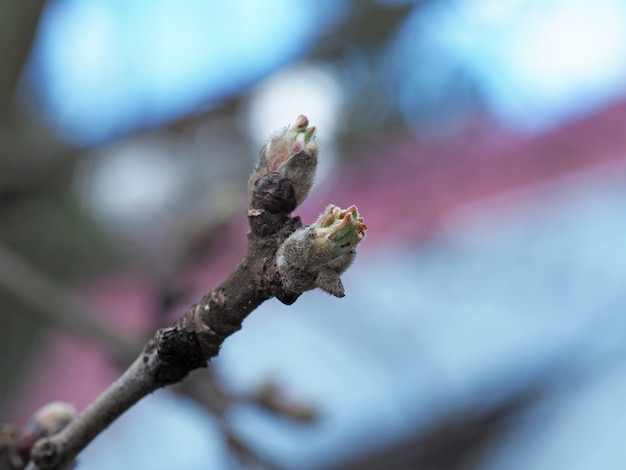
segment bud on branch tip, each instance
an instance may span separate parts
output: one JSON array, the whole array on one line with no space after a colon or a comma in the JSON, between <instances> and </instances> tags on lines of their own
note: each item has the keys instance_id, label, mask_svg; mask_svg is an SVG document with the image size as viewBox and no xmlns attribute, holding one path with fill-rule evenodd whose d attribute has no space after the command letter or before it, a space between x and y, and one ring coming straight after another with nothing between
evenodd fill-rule
<instances>
[{"instance_id":1,"label":"bud on branch tip","mask_svg":"<svg viewBox=\"0 0 626 470\"><path fill-rule=\"evenodd\" d=\"M326 210L313 225L316 237L315 242L316 247L321 247L328 242L332 242L334 258L351 251L365 236L365 232L367 228L362 218L358 213L357 207L353 205L346 210L342 210L334 205L329 205Z\"/></svg>"},{"instance_id":2,"label":"bud on branch tip","mask_svg":"<svg viewBox=\"0 0 626 470\"><path fill-rule=\"evenodd\" d=\"M306 116L300 114L291 126L282 129L273 134L261 151L258 163L249 182L249 194L252 198L255 183L262 177L270 173L277 173L291 181L294 189L297 205L301 204L307 196L313 184L319 151L319 145L315 137L315 126L309 126L309 122Z\"/></svg>"},{"instance_id":3,"label":"bud on branch tip","mask_svg":"<svg viewBox=\"0 0 626 470\"><path fill-rule=\"evenodd\" d=\"M313 225L299 229L293 233L280 247L277 254L277 266L285 289L297 292L301 292L318 287L335 296L341 297L345 295L343 286L339 276L350 266L356 255L356 246L364 239L367 228L355 205L345 210L330 204Z\"/></svg>"}]
</instances>

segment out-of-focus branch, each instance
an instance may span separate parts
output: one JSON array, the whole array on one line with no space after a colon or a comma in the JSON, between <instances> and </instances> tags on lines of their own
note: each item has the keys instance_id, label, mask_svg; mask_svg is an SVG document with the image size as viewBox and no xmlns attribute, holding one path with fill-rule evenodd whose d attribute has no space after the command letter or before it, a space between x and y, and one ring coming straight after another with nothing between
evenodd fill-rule
<instances>
[{"instance_id":1,"label":"out-of-focus branch","mask_svg":"<svg viewBox=\"0 0 626 470\"><path fill-rule=\"evenodd\" d=\"M314 407L304 402L287 399L278 385L270 380L264 383L257 389L247 393L235 392L225 389L213 369L209 369L200 373L191 373L185 381L175 387L175 391L180 392L192 399L211 413L217 421L224 437L232 452L243 463L252 463L254 467L269 470L281 470L282 467L258 452L242 438L229 422L229 410L234 406L240 405L257 407L277 417L281 417L305 425L309 424L316 419L317 413Z\"/></svg>"},{"instance_id":2,"label":"out-of-focus branch","mask_svg":"<svg viewBox=\"0 0 626 470\"><path fill-rule=\"evenodd\" d=\"M233 431L226 425L222 425L221 428L222 432L226 439L227 443L233 454L237 456L239 460L242 464L252 464L252 468L259 468L267 470L285 470L284 468L274 462L272 462L258 453L244 441Z\"/></svg>"},{"instance_id":3,"label":"out-of-focus branch","mask_svg":"<svg viewBox=\"0 0 626 470\"><path fill-rule=\"evenodd\" d=\"M332 205L314 225L303 229L299 218L289 215L306 196L312 183L317 162L318 146L314 139L314 128L308 126L307 117L299 116L294 125L273 135L264 149L249 185L250 206L248 210L249 229L247 254L230 276L218 287L209 292L170 328L159 330L146 345L142 353L120 378L58 434L38 441L31 451L31 467L45 470L66 468L89 442L129 408L146 395L159 388L179 382L192 370L206 366L208 360L217 355L224 340L242 327L243 320L265 300L275 297L285 304L292 304L305 291L319 286L339 297L344 295L339 275L345 270L355 254L354 247L364 237L365 226L355 207L343 212Z\"/></svg>"},{"instance_id":4,"label":"out-of-focus branch","mask_svg":"<svg viewBox=\"0 0 626 470\"><path fill-rule=\"evenodd\" d=\"M68 292L49 279L20 256L0 243L0 290L4 291L29 307L29 311L39 315L40 319L56 326L93 338L105 346L120 359L126 359L135 355L138 349L137 345L125 339L105 324L96 320L98 316L93 307L85 305L72 297Z\"/></svg>"},{"instance_id":5,"label":"out-of-focus branch","mask_svg":"<svg viewBox=\"0 0 626 470\"><path fill-rule=\"evenodd\" d=\"M0 3L0 59L3 63L0 67L0 124L5 123L10 112L11 103L15 93L16 87L34 40L36 31L43 8L46 0L8 0Z\"/></svg>"}]
</instances>

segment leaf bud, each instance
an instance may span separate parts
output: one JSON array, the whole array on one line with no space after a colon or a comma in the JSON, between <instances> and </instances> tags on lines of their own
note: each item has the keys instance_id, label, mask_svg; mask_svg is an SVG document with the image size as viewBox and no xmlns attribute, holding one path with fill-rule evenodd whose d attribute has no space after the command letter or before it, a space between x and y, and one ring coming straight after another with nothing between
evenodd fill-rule
<instances>
[{"instance_id":1,"label":"leaf bud","mask_svg":"<svg viewBox=\"0 0 626 470\"><path fill-rule=\"evenodd\" d=\"M330 204L314 224L297 230L282 244L277 253L277 266L285 289L290 292L299 293L318 287L331 294L341 298L345 295L340 276L350 265L356 256L356 246L364 239L367 228L355 205L345 210Z\"/></svg>"},{"instance_id":2,"label":"leaf bud","mask_svg":"<svg viewBox=\"0 0 626 470\"><path fill-rule=\"evenodd\" d=\"M74 406L68 403L56 401L47 404L36 411L25 426L23 430L23 434L32 434L38 438L50 436L57 433L67 425L76 415L76 410Z\"/></svg>"},{"instance_id":3,"label":"leaf bud","mask_svg":"<svg viewBox=\"0 0 626 470\"><path fill-rule=\"evenodd\" d=\"M254 191L256 182L262 177L271 173L277 173L291 181L295 192L296 204L300 205L307 196L313 184L319 151L319 145L315 137L315 126L309 126L309 122L305 115L299 115L293 124L274 133L262 150L255 170L249 181L249 195L252 200L255 196Z\"/></svg>"}]
</instances>

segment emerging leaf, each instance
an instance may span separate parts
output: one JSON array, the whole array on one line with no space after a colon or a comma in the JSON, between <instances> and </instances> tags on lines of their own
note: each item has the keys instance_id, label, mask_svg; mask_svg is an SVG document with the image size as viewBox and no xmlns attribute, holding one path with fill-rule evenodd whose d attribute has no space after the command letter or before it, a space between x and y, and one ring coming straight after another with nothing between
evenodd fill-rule
<instances>
[{"instance_id":1,"label":"emerging leaf","mask_svg":"<svg viewBox=\"0 0 626 470\"><path fill-rule=\"evenodd\" d=\"M319 145L315 137L315 126L309 126L309 122L305 115L299 115L292 125L278 131L271 136L268 142L261 151L259 161L249 182L249 194L252 195L255 184L262 177L270 173L277 173L291 181L295 192L297 205L301 204L307 196L313 184L319 152Z\"/></svg>"}]
</instances>

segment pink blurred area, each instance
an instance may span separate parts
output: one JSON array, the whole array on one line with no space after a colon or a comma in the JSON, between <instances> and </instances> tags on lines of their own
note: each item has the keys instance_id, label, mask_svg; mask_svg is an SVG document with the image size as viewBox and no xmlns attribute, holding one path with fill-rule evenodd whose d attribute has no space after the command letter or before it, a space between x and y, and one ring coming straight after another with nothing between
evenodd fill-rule
<instances>
[{"instance_id":1,"label":"pink blurred area","mask_svg":"<svg viewBox=\"0 0 626 470\"><path fill-rule=\"evenodd\" d=\"M120 375L120 369L114 362L109 351L93 340L70 333L53 331L43 340L43 344L26 377L20 385L15 405L9 412L8 421L16 423L25 423L34 410L51 401L59 400L71 403L81 410L96 397ZM79 290L80 297L96 311L107 316L99 319L116 330L124 339L137 341L138 349L149 334L154 297L149 283L137 274L115 273L81 286Z\"/></svg>"},{"instance_id":2,"label":"pink blurred area","mask_svg":"<svg viewBox=\"0 0 626 470\"><path fill-rule=\"evenodd\" d=\"M312 221L329 201L342 207L356 203L368 226L368 235L360 250L365 253L377 250L390 243L412 245L436 238L444 219L468 204L601 166L626 163L626 137L621 124L626 121L626 102L622 102L595 114L536 137L516 137L482 123L443 143L425 143L408 134L402 134L371 146L337 170L332 181L317 181L319 188L298 212L306 223ZM8 419L17 423L24 423L35 408L53 400L69 401L82 409L119 375L120 369L99 345L66 333L56 333L48 338L21 389L19 398ZM80 288L81 296L107 313L106 321L141 345L154 330L155 286L141 274L113 273ZM184 280L190 286L188 303L173 310L170 322L183 313L183 309L226 276L241 257L245 249L246 216L240 215L224 227L206 258L189 267ZM519 193L522 198L531 193Z\"/></svg>"},{"instance_id":3,"label":"pink blurred area","mask_svg":"<svg viewBox=\"0 0 626 470\"><path fill-rule=\"evenodd\" d=\"M435 237L444 218L462 207L475 202L579 173L596 167L626 163L626 134L622 128L626 118L626 100L597 113L563 126L550 132L532 137L509 135L498 129L484 124L464 130L454 138L438 144L420 142L410 136L402 136L374 147L364 153L348 167L342 169L339 177L326 197L340 204L357 203L369 229L367 242L361 248L367 250L392 239L406 243L416 243ZM523 197L532 197L532 193L525 193Z\"/></svg>"}]
</instances>

